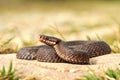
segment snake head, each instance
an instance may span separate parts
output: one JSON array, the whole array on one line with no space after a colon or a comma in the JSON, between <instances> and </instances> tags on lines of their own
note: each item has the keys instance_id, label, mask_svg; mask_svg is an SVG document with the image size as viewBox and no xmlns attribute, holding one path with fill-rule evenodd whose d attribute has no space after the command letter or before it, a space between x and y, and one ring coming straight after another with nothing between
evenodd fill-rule
<instances>
[{"instance_id":1,"label":"snake head","mask_svg":"<svg viewBox=\"0 0 120 80\"><path fill-rule=\"evenodd\" d=\"M40 35L39 41L48 45L53 46L60 42L61 40L55 37L43 35Z\"/></svg>"}]
</instances>

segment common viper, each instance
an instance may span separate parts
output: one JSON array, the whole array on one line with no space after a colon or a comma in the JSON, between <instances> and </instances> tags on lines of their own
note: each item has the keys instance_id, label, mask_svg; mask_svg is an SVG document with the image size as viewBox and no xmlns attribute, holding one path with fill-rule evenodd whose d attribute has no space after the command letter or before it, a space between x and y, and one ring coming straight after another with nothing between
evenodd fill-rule
<instances>
[{"instance_id":1,"label":"common viper","mask_svg":"<svg viewBox=\"0 0 120 80\"><path fill-rule=\"evenodd\" d=\"M102 41L95 41L91 40L87 41L78 40L72 41L68 41L66 42L58 38L50 36L42 35L40 35L39 41L45 44L46 45L37 46L27 47L23 48L18 51L16 56L18 57L16 58L22 59L31 60L35 59L41 62L54 62L58 63L63 62L73 63L80 64L88 64L90 58L103 55L108 54L111 52L111 48L110 47L106 42Z\"/></svg>"}]
</instances>

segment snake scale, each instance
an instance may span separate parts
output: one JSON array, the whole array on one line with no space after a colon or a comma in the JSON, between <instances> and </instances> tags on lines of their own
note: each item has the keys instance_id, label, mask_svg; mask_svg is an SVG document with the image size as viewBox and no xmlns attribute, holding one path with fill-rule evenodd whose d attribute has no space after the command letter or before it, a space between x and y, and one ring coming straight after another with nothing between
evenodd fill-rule
<instances>
[{"instance_id":1,"label":"snake scale","mask_svg":"<svg viewBox=\"0 0 120 80\"><path fill-rule=\"evenodd\" d=\"M91 40L87 41L78 40L72 41L68 41L66 42L58 38L50 36L42 35L40 35L39 41L45 44L45 45L38 46L34 46L22 48L17 52L16 57L19 59L33 60L35 59L41 62L53 62L58 63L63 62L79 64L89 64L89 60L90 58L103 55L108 54L111 52L111 48L110 47L106 42L102 41L95 41Z\"/></svg>"}]
</instances>

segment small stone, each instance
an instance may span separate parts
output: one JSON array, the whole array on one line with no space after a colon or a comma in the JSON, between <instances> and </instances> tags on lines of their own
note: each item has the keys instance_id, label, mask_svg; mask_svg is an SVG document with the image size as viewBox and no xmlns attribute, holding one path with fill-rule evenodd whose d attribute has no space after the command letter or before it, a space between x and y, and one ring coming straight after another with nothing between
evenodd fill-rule
<instances>
[{"instance_id":1,"label":"small stone","mask_svg":"<svg viewBox=\"0 0 120 80\"><path fill-rule=\"evenodd\" d=\"M74 73L79 70L77 69L70 69L69 72Z\"/></svg>"}]
</instances>

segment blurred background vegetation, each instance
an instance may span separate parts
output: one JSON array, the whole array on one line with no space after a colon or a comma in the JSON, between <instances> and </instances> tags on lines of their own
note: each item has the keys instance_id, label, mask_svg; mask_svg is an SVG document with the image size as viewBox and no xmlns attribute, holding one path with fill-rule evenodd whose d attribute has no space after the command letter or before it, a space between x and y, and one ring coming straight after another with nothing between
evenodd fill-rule
<instances>
[{"instance_id":1,"label":"blurred background vegetation","mask_svg":"<svg viewBox=\"0 0 120 80\"><path fill-rule=\"evenodd\" d=\"M73 40L103 40L107 42L111 47L113 52L116 53L120 53L120 4L120 0L0 0L0 49L0 53L10 53L15 52L21 48L22 47L38 45L42 44L38 41L39 35L40 34L45 34L55 36L60 38L66 41Z\"/></svg>"}]
</instances>

